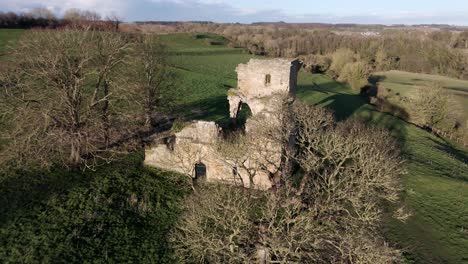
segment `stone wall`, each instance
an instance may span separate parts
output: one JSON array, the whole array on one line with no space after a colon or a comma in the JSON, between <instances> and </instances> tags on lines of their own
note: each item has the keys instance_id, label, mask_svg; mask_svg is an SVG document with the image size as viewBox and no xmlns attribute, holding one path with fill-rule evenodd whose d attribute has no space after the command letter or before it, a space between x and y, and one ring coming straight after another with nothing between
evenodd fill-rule
<instances>
[{"instance_id":1,"label":"stone wall","mask_svg":"<svg viewBox=\"0 0 468 264\"><path fill-rule=\"evenodd\" d=\"M255 98L268 97L278 93L295 93L297 74L299 67L299 62L295 60L293 61L285 59L274 59L268 60L252 59L246 64L240 64L236 69L238 76L238 90L245 98ZM267 81L269 78L269 84Z\"/></svg>"},{"instance_id":2,"label":"stone wall","mask_svg":"<svg viewBox=\"0 0 468 264\"><path fill-rule=\"evenodd\" d=\"M241 103L246 103L250 108L254 116L265 111L274 111L274 103L270 100L277 100L278 97L291 96L295 96L297 83L297 75L300 68L299 61L295 60L279 59L262 60L256 59L252 59L246 64L240 64L235 71L238 73L238 89L230 89L228 98L230 105L230 117L236 118Z\"/></svg>"},{"instance_id":3,"label":"stone wall","mask_svg":"<svg viewBox=\"0 0 468 264\"><path fill-rule=\"evenodd\" d=\"M268 120L270 125L277 126L281 125L279 120L275 120L274 112L278 111L284 97L295 95L299 62L295 60L277 59L262 60L252 59L246 64L239 65L236 70L238 74L238 88L229 90L228 98L230 105L230 117L236 118L242 103L246 103L251 109L253 117L247 121L245 133L256 139L253 143L255 153L249 153L249 159L245 161L246 166L262 168L256 171L253 181L255 188L267 189L273 187L272 176L279 171L282 155L281 151L282 147L279 143L254 135L263 124L258 120ZM190 124L176 134L172 144L160 144L146 150L145 164L178 172L195 178L195 164L202 164L206 166L206 180L211 181L217 180L233 183L242 183L246 187L251 187L249 174L247 170L222 157L216 150L217 145L222 138L220 128L213 122L196 121Z\"/></svg>"}]
</instances>

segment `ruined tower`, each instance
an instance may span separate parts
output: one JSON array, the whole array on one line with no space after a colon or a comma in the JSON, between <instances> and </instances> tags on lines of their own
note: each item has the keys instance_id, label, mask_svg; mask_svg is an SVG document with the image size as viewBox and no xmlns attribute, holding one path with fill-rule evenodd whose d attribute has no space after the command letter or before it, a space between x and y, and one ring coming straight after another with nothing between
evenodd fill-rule
<instances>
[{"instance_id":1,"label":"ruined tower","mask_svg":"<svg viewBox=\"0 0 468 264\"><path fill-rule=\"evenodd\" d=\"M256 188L267 189L273 187L271 178L278 168L281 161L281 147L279 142L260 142L258 149L259 153L250 157L256 157L261 155L263 148L273 154L265 165L259 164L252 182L251 175L249 180L249 171L231 161L224 158L216 151L216 144L223 139L220 134L221 130L214 122L194 121L175 135L174 145L161 144L146 150L145 164L189 175L195 178L203 177L210 181L217 180L240 183L247 187L254 183ZM298 60L276 59L252 59L246 64L240 64L236 70L238 77L238 88L229 90L228 97L230 108L230 118L236 118L243 104L247 104L251 110L253 116L247 120L245 133L255 133L257 127L262 125L257 120L267 120L271 124L280 126L280 121L276 122L274 114L284 97L294 97L297 84L297 76L300 66ZM251 166L262 161L260 159L252 158L243 162Z\"/></svg>"},{"instance_id":2,"label":"ruined tower","mask_svg":"<svg viewBox=\"0 0 468 264\"><path fill-rule=\"evenodd\" d=\"M238 75L238 89L230 89L228 98L230 105L230 113L231 117L236 117L241 103L245 103L250 106L253 116L261 112L271 110L272 104L269 104L269 99L273 99L278 95L283 94L295 95L297 83L297 76L300 63L296 60L293 61L285 59L259 60L252 59L246 64L241 64L237 67L236 71Z\"/></svg>"}]
</instances>

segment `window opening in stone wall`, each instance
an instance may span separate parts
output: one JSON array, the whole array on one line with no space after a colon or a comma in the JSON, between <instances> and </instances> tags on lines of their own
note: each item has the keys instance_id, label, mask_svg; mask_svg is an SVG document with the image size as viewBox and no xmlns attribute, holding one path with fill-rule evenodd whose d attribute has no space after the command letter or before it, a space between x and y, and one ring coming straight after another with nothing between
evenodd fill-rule
<instances>
[{"instance_id":1,"label":"window opening in stone wall","mask_svg":"<svg viewBox=\"0 0 468 264\"><path fill-rule=\"evenodd\" d=\"M268 73L265 77L265 85L269 85L271 82L271 75L269 74Z\"/></svg>"},{"instance_id":2,"label":"window opening in stone wall","mask_svg":"<svg viewBox=\"0 0 468 264\"><path fill-rule=\"evenodd\" d=\"M202 181L206 179L206 165L202 163L199 163L195 164L195 180L200 181Z\"/></svg>"}]
</instances>

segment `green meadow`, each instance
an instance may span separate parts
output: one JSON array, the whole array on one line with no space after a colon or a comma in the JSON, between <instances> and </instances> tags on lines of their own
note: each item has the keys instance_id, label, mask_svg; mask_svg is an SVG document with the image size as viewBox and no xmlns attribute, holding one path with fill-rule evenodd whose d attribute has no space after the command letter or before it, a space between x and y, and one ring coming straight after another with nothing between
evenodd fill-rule
<instances>
[{"instance_id":1,"label":"green meadow","mask_svg":"<svg viewBox=\"0 0 468 264\"><path fill-rule=\"evenodd\" d=\"M412 217L405 223L395 221L389 216L385 219L383 228L385 235L392 244L396 244L402 249L408 263L468 263L468 152L419 128L391 115L379 112L348 87L324 75L300 72L297 97L307 103L327 107L334 112L337 119L358 118L370 124L387 128L400 142L406 162L407 174L402 175L404 190L402 197L412 213ZM170 53L169 62L176 77L174 86L181 90L180 95L178 113L181 118L213 120L225 125L228 118L229 109L226 92L237 84L235 69L239 63L244 63L253 57L241 49L228 47L226 40L219 36L204 34L197 36L190 34L167 34L159 37L168 46ZM390 87L403 93L408 92L405 83L418 83L421 77L414 77L410 74L398 72L396 77L393 72L387 72L382 82ZM15 31L0 30L0 52L9 40L17 38L19 33ZM468 82L452 80L443 86L451 87L464 87ZM161 192L162 200L178 200L166 192ZM167 211L171 219L177 210L172 208ZM165 223L165 230L171 226ZM4 180L0 179L0 184L5 184ZM0 229L6 224L0 223Z\"/></svg>"},{"instance_id":2,"label":"green meadow","mask_svg":"<svg viewBox=\"0 0 468 264\"><path fill-rule=\"evenodd\" d=\"M370 124L384 127L390 130L399 141L402 147L406 163L407 174L402 176L404 187L403 198L413 215L405 224L388 217L384 226L385 234L391 242L398 244L402 248L409 263L464 263L468 261L468 153L456 146L394 116L377 111L354 92L344 85L337 83L322 75L302 75L299 82L302 86L298 95L300 99L315 104L324 105L335 111L337 118L345 118L354 117L364 120Z\"/></svg>"},{"instance_id":3,"label":"green meadow","mask_svg":"<svg viewBox=\"0 0 468 264\"><path fill-rule=\"evenodd\" d=\"M0 56L5 53L5 51L8 45L14 45L14 43L19 37L23 31L24 30L12 29L0 29Z\"/></svg>"},{"instance_id":4,"label":"green meadow","mask_svg":"<svg viewBox=\"0 0 468 264\"><path fill-rule=\"evenodd\" d=\"M425 74L414 73L398 71L389 71L385 72L379 72L374 74L374 78L378 80L380 85L390 90L395 94L410 98L415 95L417 88L423 88L437 82L444 87L448 93L452 94L460 107L459 111L463 111L462 115L465 121L468 120L468 81L450 78L442 76Z\"/></svg>"}]
</instances>

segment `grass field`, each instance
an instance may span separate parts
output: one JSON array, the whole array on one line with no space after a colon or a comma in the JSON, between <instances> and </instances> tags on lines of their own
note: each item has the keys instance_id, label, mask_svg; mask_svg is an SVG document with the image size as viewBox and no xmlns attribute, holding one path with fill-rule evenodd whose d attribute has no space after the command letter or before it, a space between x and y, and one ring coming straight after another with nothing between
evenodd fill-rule
<instances>
[{"instance_id":1,"label":"grass field","mask_svg":"<svg viewBox=\"0 0 468 264\"><path fill-rule=\"evenodd\" d=\"M398 71L390 71L386 72L379 72L374 74L375 77L380 80L379 84L386 88L391 89L394 93L398 93L402 96L411 97L415 94L416 88L420 88L435 82L440 83L448 92L452 93L462 109L463 113L463 117L465 121L468 120L468 81L455 79L441 76L434 75L413 73Z\"/></svg>"},{"instance_id":2,"label":"grass field","mask_svg":"<svg viewBox=\"0 0 468 264\"><path fill-rule=\"evenodd\" d=\"M370 123L388 128L401 143L403 148L408 174L402 176L405 189L403 197L413 214L407 223L401 223L388 218L385 227L385 234L392 241L404 248L409 263L468 263L468 156L466 152L431 134L390 115L377 112L360 97L356 95L348 88L321 75L302 75L299 80L300 88L298 96L303 100L315 104L325 105L334 110L338 118L346 118L351 116L363 119Z\"/></svg>"},{"instance_id":3,"label":"grass field","mask_svg":"<svg viewBox=\"0 0 468 264\"><path fill-rule=\"evenodd\" d=\"M224 45L211 45L207 43L211 41L218 42L224 41L217 36L207 35L202 39L196 39L190 34L170 34L170 35L160 35L161 40L166 44L172 54L169 58L169 64L171 65L176 76L174 86L182 90L182 96L179 103L183 105L182 110L180 114L189 119L199 119L216 121L222 125L227 124L228 120L229 104L227 100L227 91L231 88L236 86L237 80L237 76L234 70L239 63L246 63L252 56L248 54L242 49L229 48Z\"/></svg>"},{"instance_id":4,"label":"grass field","mask_svg":"<svg viewBox=\"0 0 468 264\"><path fill-rule=\"evenodd\" d=\"M414 214L406 223L400 223L388 218L384 225L385 234L390 241L399 245L403 250L409 263L468 263L468 153L429 133L390 115L378 112L362 98L346 86L336 82L326 76L301 73L298 82L298 98L312 104L325 106L334 111L338 119L344 119L352 117L360 118L370 123L388 128L401 144L406 160L407 174L401 177L405 188L403 199ZM237 86L235 68L237 64L246 62L253 57L242 50L227 47L221 38L214 36L195 38L188 34L161 35L161 40L170 47L171 54L169 61L177 78L175 86L181 89L183 95L180 99L180 103L183 107L179 114L188 118L214 120L222 123L227 119L229 111L226 95L229 88ZM419 82L420 77L414 77L410 74L400 73L395 76L391 72L386 74L385 84L406 93L404 82ZM8 37L16 38L15 33L0 31L0 51ZM464 87L465 83L452 79L447 85L451 87Z\"/></svg>"},{"instance_id":5,"label":"grass field","mask_svg":"<svg viewBox=\"0 0 468 264\"><path fill-rule=\"evenodd\" d=\"M15 42L19 37L23 31L24 30L16 29L0 29L0 57L3 53L4 55L5 50L8 45L14 44L14 40Z\"/></svg>"}]
</instances>

